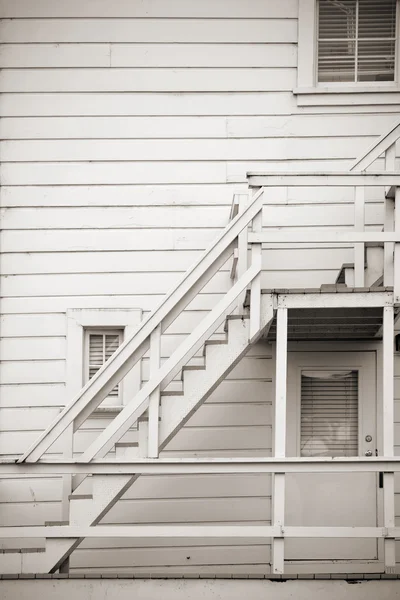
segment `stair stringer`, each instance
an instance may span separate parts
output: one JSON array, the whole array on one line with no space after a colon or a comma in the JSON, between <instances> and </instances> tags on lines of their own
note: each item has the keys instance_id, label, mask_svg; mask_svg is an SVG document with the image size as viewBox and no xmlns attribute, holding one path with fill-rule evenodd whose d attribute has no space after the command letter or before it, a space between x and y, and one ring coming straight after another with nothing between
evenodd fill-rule
<instances>
[{"instance_id":1,"label":"stair stringer","mask_svg":"<svg viewBox=\"0 0 400 600\"><path fill-rule=\"evenodd\" d=\"M228 320L228 344L220 344L224 349L224 355L215 356L216 347L210 346L209 351L208 369L197 371L195 379L191 380L188 396L179 396L179 408L174 402L164 414L160 423L160 451L167 444L235 366L246 353L250 346L249 339L249 320L247 315L242 319ZM79 497L79 485L70 504L70 524L89 526L98 524L101 520L131 486L140 475L126 476L117 475L105 476L95 475L91 477L93 485L92 496ZM21 573L47 573L55 572L85 538L74 539L46 539L46 551L31 556L27 555L21 563ZM261 306L260 335L272 322L274 314L271 295L263 295ZM209 362L213 356L213 364ZM192 377L194 372L188 371ZM202 377L204 381L200 384Z\"/></svg>"}]
</instances>

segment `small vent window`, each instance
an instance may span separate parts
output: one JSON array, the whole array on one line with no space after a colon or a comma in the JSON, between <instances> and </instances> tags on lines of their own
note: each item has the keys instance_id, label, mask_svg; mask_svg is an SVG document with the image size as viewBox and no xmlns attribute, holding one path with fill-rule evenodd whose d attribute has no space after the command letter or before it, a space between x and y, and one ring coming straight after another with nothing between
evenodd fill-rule
<instances>
[{"instance_id":1,"label":"small vent window","mask_svg":"<svg viewBox=\"0 0 400 600\"><path fill-rule=\"evenodd\" d=\"M336 456L349 457L358 455L358 371L310 372L304 371L301 376L301 456Z\"/></svg>"},{"instance_id":2,"label":"small vent window","mask_svg":"<svg viewBox=\"0 0 400 600\"><path fill-rule=\"evenodd\" d=\"M86 332L87 336L87 367L86 371L87 375L86 380L90 380L118 348L122 341L122 331L89 331ZM116 385L104 401L105 404L118 404L120 397L120 385Z\"/></svg>"},{"instance_id":3,"label":"small vent window","mask_svg":"<svg viewBox=\"0 0 400 600\"><path fill-rule=\"evenodd\" d=\"M395 77L396 23L396 0L319 0L318 7L318 82L381 82L394 81Z\"/></svg>"}]
</instances>

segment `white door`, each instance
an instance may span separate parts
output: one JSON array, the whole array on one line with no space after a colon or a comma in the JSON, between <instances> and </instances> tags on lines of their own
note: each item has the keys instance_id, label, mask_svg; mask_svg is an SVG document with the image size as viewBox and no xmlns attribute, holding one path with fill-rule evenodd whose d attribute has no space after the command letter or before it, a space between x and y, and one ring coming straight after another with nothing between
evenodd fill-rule
<instances>
[{"instance_id":1,"label":"white door","mask_svg":"<svg viewBox=\"0 0 400 600\"><path fill-rule=\"evenodd\" d=\"M376 355L373 351L357 352L288 352L288 369L287 456L364 456L370 452L374 455L377 447L376 436ZM286 500L286 525L313 526L377 526L377 475L373 473L347 473L343 474L309 474L287 475ZM288 539L285 545L285 558L289 561L315 562L319 561L330 562L335 560L335 570L340 572L340 561L370 562L378 560L378 545L375 539L307 539ZM344 564L343 571L349 572L349 565ZM321 562L319 571L323 572L324 568ZM353 573L358 570L352 565Z\"/></svg>"}]
</instances>

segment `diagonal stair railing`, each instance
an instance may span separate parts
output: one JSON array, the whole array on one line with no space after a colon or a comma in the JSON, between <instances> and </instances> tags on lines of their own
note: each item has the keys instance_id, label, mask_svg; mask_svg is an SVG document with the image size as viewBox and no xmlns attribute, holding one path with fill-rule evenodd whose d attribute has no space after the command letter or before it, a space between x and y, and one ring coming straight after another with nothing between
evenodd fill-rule
<instances>
[{"instance_id":1,"label":"diagonal stair railing","mask_svg":"<svg viewBox=\"0 0 400 600\"><path fill-rule=\"evenodd\" d=\"M81 426L112 390L149 349L151 337L158 328L164 332L231 256L239 234L261 213L263 204L263 189L256 193L247 207L231 221L215 241L202 255L192 268L187 271L179 283L165 297L156 310L151 313L138 327L131 337L125 341L90 381L81 390L21 457L18 462L37 462L67 428L73 425L75 431ZM238 294L258 276L261 269L261 252L260 260L250 268L215 308L215 312L209 314L204 323L194 331L183 347L151 378L153 383L144 387L140 392L134 405L131 401L114 421L115 434L112 439L117 440L118 424L125 420L128 411L130 424L148 408L148 396L158 385L165 386L205 340L213 325L231 310L230 304L235 301ZM84 455L84 460L91 460L101 450L105 451L111 445L102 438Z\"/></svg>"}]
</instances>

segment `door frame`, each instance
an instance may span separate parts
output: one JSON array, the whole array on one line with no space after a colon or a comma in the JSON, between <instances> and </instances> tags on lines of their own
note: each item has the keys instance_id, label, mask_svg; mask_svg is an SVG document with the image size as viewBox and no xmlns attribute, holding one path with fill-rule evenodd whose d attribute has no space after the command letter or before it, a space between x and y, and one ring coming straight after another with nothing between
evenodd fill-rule
<instances>
[{"instance_id":1,"label":"door frame","mask_svg":"<svg viewBox=\"0 0 400 600\"><path fill-rule=\"evenodd\" d=\"M289 341L287 347L287 353L294 352L308 353L321 351L346 352L374 352L376 359L376 447L378 451L378 455L382 455L383 449L383 433L382 410L379 410L383 395L383 348L382 339L377 340L355 341ZM384 539L378 539L378 559L369 561L359 560L327 561L323 560L316 562L307 560L303 561L285 561L285 571L290 574L328 573L384 573L385 569L383 556L384 550ZM379 488L377 481L377 526L383 526L383 490ZM276 354L276 342L272 342L272 355L275 374ZM275 390L275 375L272 382ZM275 404L272 409L275 411Z\"/></svg>"}]
</instances>

